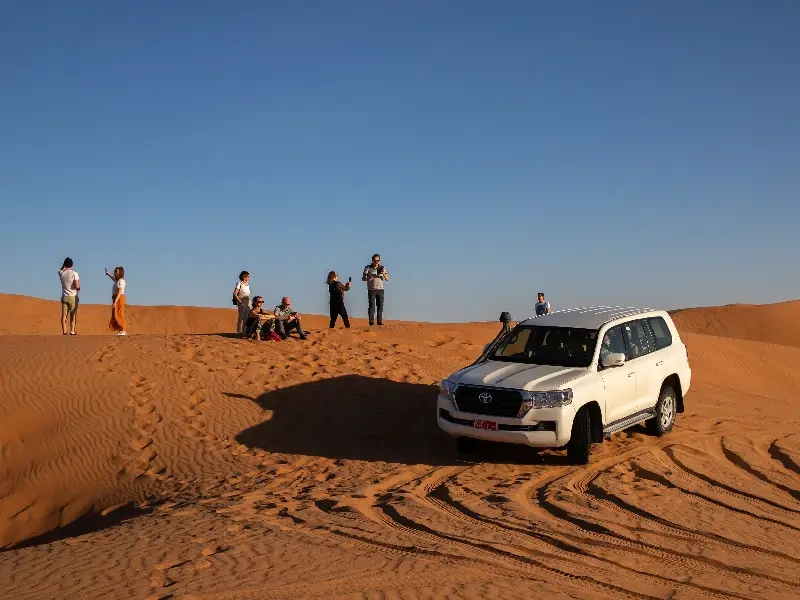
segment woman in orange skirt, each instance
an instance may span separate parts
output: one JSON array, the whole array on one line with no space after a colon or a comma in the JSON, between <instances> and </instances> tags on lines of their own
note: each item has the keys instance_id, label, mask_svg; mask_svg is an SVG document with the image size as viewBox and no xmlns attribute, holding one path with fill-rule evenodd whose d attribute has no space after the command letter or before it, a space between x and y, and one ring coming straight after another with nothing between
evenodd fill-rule
<instances>
[{"instance_id":1,"label":"woman in orange skirt","mask_svg":"<svg viewBox=\"0 0 800 600\"><path fill-rule=\"evenodd\" d=\"M106 270L106 274L114 283L112 290L112 312L109 327L111 330L116 331L118 336L123 336L127 335L126 331L125 312L125 286L124 271L123 267L119 266L114 269L113 275Z\"/></svg>"}]
</instances>

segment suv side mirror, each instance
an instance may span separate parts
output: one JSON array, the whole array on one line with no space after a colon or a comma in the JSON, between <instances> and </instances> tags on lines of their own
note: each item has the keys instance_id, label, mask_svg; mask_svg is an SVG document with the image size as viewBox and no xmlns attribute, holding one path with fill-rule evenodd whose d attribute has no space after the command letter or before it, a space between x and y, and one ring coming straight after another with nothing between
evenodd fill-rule
<instances>
[{"instance_id":1,"label":"suv side mirror","mask_svg":"<svg viewBox=\"0 0 800 600\"><path fill-rule=\"evenodd\" d=\"M604 368L619 367L624 365L625 361L625 354L621 353L608 353L602 360L602 365Z\"/></svg>"}]
</instances>

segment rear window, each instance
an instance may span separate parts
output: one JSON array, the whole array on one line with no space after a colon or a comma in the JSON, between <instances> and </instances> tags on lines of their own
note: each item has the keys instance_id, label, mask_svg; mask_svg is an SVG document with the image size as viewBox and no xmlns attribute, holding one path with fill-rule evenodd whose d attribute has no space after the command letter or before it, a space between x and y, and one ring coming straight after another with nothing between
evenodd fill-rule
<instances>
[{"instance_id":1,"label":"rear window","mask_svg":"<svg viewBox=\"0 0 800 600\"><path fill-rule=\"evenodd\" d=\"M672 336L670 330L665 321L662 317L653 317L648 319L649 324L653 332L655 340L655 348L658 350L668 347L672 344Z\"/></svg>"}]
</instances>

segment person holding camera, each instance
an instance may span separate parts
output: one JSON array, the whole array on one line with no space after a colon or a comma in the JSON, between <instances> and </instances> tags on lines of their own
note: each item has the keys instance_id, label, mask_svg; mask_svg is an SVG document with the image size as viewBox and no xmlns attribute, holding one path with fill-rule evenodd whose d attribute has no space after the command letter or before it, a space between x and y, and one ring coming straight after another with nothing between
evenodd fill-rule
<instances>
[{"instance_id":1,"label":"person holding camera","mask_svg":"<svg viewBox=\"0 0 800 600\"><path fill-rule=\"evenodd\" d=\"M326 283L329 287L330 301L330 329L334 328L338 317L341 316L346 329L350 328L350 324L348 315L344 301L344 295L352 286L352 278L349 278L347 284L343 284L338 280L338 276L335 271L331 271L328 275Z\"/></svg>"},{"instance_id":2,"label":"person holding camera","mask_svg":"<svg viewBox=\"0 0 800 600\"><path fill-rule=\"evenodd\" d=\"M365 266L362 276L362 281L367 283L369 310L368 308L369 326L375 325L376 309L377 307L377 325L383 326L384 290L384 282L389 280L388 274L385 267L381 263L381 258L379 254L374 254L370 265Z\"/></svg>"},{"instance_id":3,"label":"person holding camera","mask_svg":"<svg viewBox=\"0 0 800 600\"><path fill-rule=\"evenodd\" d=\"M276 306L274 311L276 331L282 339L286 339L289 333L296 330L301 340L307 340L308 334L302 328L300 318L300 314L293 310L291 306L291 301L289 297L283 297L280 305Z\"/></svg>"}]
</instances>

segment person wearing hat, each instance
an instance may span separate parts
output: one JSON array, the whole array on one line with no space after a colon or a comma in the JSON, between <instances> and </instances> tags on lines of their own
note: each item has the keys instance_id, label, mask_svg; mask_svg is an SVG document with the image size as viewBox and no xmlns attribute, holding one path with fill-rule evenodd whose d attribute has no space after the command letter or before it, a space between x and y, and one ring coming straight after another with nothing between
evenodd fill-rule
<instances>
[{"instance_id":1,"label":"person wearing hat","mask_svg":"<svg viewBox=\"0 0 800 600\"><path fill-rule=\"evenodd\" d=\"M291 301L289 297L283 297L280 305L276 306L274 311L276 328L277 333L282 339L286 339L291 331L297 330L299 337L303 340L307 339L308 335L302 328L299 312L293 311L291 305Z\"/></svg>"}]
</instances>

